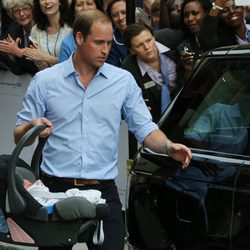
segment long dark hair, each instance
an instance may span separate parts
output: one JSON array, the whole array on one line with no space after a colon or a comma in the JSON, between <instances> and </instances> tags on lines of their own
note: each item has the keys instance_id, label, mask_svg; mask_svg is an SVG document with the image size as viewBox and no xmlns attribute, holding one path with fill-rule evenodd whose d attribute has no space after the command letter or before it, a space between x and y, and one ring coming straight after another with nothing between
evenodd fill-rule
<instances>
[{"instance_id":1,"label":"long dark hair","mask_svg":"<svg viewBox=\"0 0 250 250\"><path fill-rule=\"evenodd\" d=\"M33 5L34 13L34 17L35 23L36 23L38 28L42 30L46 30L49 25L49 22L47 16L41 11L40 2L39 0L34 0L34 7ZM68 0L59 0L60 4L59 8L60 14L60 26L64 27L64 24L70 24L70 18L69 11Z\"/></svg>"},{"instance_id":2,"label":"long dark hair","mask_svg":"<svg viewBox=\"0 0 250 250\"><path fill-rule=\"evenodd\" d=\"M111 10L113 5L118 2L123 1L126 3L126 0L113 0L109 1L109 2L107 6L106 12L110 19L112 20Z\"/></svg>"}]
</instances>

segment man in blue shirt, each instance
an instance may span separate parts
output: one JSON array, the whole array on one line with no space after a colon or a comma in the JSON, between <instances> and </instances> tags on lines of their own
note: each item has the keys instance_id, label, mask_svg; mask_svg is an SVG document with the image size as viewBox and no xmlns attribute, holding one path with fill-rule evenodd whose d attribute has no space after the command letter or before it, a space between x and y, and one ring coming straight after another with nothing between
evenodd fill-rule
<instances>
[{"instance_id":1,"label":"man in blue shirt","mask_svg":"<svg viewBox=\"0 0 250 250\"><path fill-rule=\"evenodd\" d=\"M50 191L63 191L76 186L80 189L93 188L102 191L102 198L106 199L110 209L109 217L104 222L105 239L103 245L97 248L104 250L124 250L124 228L122 216L122 209L114 179L118 173L117 164L119 131L122 115L128 124L129 130L134 133L139 142L144 144L152 150L162 153L168 153L173 159L182 162L184 169L189 164L191 157L191 152L185 145L173 143L163 134L153 122L149 111L143 100L140 90L131 74L126 71L105 63L112 41L112 24L109 18L103 13L97 10L91 10L83 13L76 18L73 30L77 46L76 52L66 61L38 73L31 82L24 99L22 111L18 113L18 119L14 133L15 141L18 142L23 134L32 127L39 124L44 124L48 127L40 133L40 137L48 137L43 154L43 160L41 166L44 184L49 187ZM87 242L89 249L98 249L89 242ZM67 246L62 249L72 249Z\"/></svg>"}]
</instances>

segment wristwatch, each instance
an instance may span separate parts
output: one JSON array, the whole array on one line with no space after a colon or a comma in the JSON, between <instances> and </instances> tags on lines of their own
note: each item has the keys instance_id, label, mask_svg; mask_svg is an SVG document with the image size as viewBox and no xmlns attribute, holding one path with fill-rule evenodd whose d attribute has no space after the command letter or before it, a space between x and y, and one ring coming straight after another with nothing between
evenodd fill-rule
<instances>
[{"instance_id":1,"label":"wristwatch","mask_svg":"<svg viewBox=\"0 0 250 250\"><path fill-rule=\"evenodd\" d=\"M223 10L223 7L219 6L216 5L214 1L212 4L212 9L214 10L218 9L216 10Z\"/></svg>"}]
</instances>

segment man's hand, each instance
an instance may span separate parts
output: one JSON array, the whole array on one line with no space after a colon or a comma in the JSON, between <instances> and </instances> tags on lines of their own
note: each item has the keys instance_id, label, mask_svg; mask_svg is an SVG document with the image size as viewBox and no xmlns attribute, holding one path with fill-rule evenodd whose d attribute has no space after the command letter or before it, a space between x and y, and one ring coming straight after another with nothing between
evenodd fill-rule
<instances>
[{"instance_id":1,"label":"man's hand","mask_svg":"<svg viewBox=\"0 0 250 250\"><path fill-rule=\"evenodd\" d=\"M39 133L39 137L40 137L44 138L49 136L51 134L53 127L53 125L48 119L44 118L38 118L26 123L16 126L14 130L14 137L15 143L18 143L19 141L26 132L32 128L38 125L45 125L47 126L44 130ZM30 144L31 144L35 141L31 141Z\"/></svg>"},{"instance_id":2,"label":"man's hand","mask_svg":"<svg viewBox=\"0 0 250 250\"><path fill-rule=\"evenodd\" d=\"M184 145L183 144L173 143L169 141L166 145L165 148L166 153L168 153L170 157L177 161L182 162L183 166L183 169L187 168L187 167L189 164L192 157L192 155L191 150Z\"/></svg>"},{"instance_id":3,"label":"man's hand","mask_svg":"<svg viewBox=\"0 0 250 250\"><path fill-rule=\"evenodd\" d=\"M32 123L32 127L39 125L45 125L48 127L44 129L44 130L39 133L39 137L45 138L49 136L51 134L53 127L53 125L48 119L44 118L39 118L34 120L30 123Z\"/></svg>"},{"instance_id":4,"label":"man's hand","mask_svg":"<svg viewBox=\"0 0 250 250\"><path fill-rule=\"evenodd\" d=\"M156 152L169 154L169 156L175 160L180 162L183 164L183 168L187 168L188 165L192 157L192 154L190 149L184 145L182 144L174 143L166 137L166 136L161 130L157 129L152 132L146 137L144 141L144 145L148 147L150 149Z\"/></svg>"}]
</instances>

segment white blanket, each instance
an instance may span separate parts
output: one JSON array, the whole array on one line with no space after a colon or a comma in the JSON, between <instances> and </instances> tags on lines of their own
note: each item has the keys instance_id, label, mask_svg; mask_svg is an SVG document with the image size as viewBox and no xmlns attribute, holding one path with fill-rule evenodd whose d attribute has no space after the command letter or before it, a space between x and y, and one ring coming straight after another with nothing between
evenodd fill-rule
<instances>
[{"instance_id":1,"label":"white blanket","mask_svg":"<svg viewBox=\"0 0 250 250\"><path fill-rule=\"evenodd\" d=\"M63 199L74 196L77 197L83 197L93 204L102 204L106 202L106 200L101 198L101 192L97 190L92 189L86 190L80 190L76 188L70 189L65 192L50 192L48 188L43 184L41 180L36 180L31 186L27 188L27 190L41 205L46 206L50 206Z\"/></svg>"}]
</instances>

